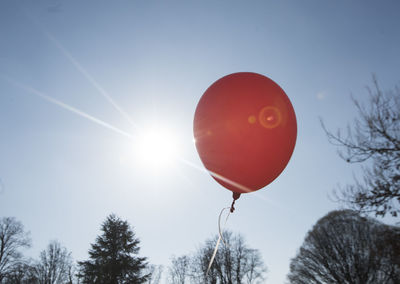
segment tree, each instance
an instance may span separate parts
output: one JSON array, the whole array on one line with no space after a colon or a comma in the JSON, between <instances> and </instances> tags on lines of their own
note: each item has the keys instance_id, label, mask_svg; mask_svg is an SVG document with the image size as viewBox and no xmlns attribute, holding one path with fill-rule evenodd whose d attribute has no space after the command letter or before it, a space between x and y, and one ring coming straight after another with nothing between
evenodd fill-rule
<instances>
[{"instance_id":1,"label":"tree","mask_svg":"<svg viewBox=\"0 0 400 284\"><path fill-rule=\"evenodd\" d=\"M161 278L163 271L163 266L161 265L157 265L151 264L147 266L147 269L145 269L146 273L144 273L149 275L149 276L145 283L148 284L156 284L160 283Z\"/></svg>"},{"instance_id":2,"label":"tree","mask_svg":"<svg viewBox=\"0 0 400 284\"><path fill-rule=\"evenodd\" d=\"M36 283L38 282L33 273L33 269L28 260L21 260L15 263L14 263L12 267L7 275L4 280L4 283L13 284L23 284Z\"/></svg>"},{"instance_id":3,"label":"tree","mask_svg":"<svg viewBox=\"0 0 400 284\"><path fill-rule=\"evenodd\" d=\"M90 245L89 256L90 260L79 262L80 271L78 276L82 279L82 283L96 283L107 284L130 283L144 283L151 275L144 273L148 265L145 257L139 257L138 254L140 249L139 245L140 241L136 238L134 233L127 221L122 220L112 213L107 218L101 227L102 235L98 236L95 243Z\"/></svg>"},{"instance_id":4,"label":"tree","mask_svg":"<svg viewBox=\"0 0 400 284\"><path fill-rule=\"evenodd\" d=\"M265 283L266 268L262 260L259 250L249 248L241 235L227 231L223 233L224 244L219 248L208 275L207 270L218 236L211 239L206 240L204 244L200 246L196 253L191 256L183 256L176 258L172 258L172 265L169 270L170 278L172 283L186 283L190 278L190 283L203 283L222 284Z\"/></svg>"},{"instance_id":5,"label":"tree","mask_svg":"<svg viewBox=\"0 0 400 284\"><path fill-rule=\"evenodd\" d=\"M339 129L335 135L327 130L322 122L322 126L326 133L330 142L345 150L338 153L344 160L350 163L361 163L366 166L367 161L371 161L371 166L363 168L363 177L361 181L356 179L355 183L339 189L336 195L338 201L344 202L354 208L366 213L373 212L378 216L384 216L388 213L395 217L400 213L400 99L400 89L396 87L395 89L389 92L383 92L379 86L375 77L373 77L373 88L367 88L370 96L368 108L364 106L355 99L353 101L358 111L359 118L354 121L352 125L348 125L347 135L343 135Z\"/></svg>"},{"instance_id":6,"label":"tree","mask_svg":"<svg viewBox=\"0 0 400 284\"><path fill-rule=\"evenodd\" d=\"M382 283L391 284L400 283L400 228L389 226L372 219L361 217L358 212L349 210L331 212L319 220L308 233L296 257L291 260L290 269L288 276L290 283L297 284L306 284L340 283L344 284L357 283L363 284Z\"/></svg>"},{"instance_id":7,"label":"tree","mask_svg":"<svg viewBox=\"0 0 400 284\"><path fill-rule=\"evenodd\" d=\"M28 233L25 232L22 223L18 221L13 217L4 217L0 219L0 284L3 280L9 272L10 273L14 265L16 265L21 260L22 256L20 249L30 247L30 239Z\"/></svg>"},{"instance_id":8,"label":"tree","mask_svg":"<svg viewBox=\"0 0 400 284\"><path fill-rule=\"evenodd\" d=\"M169 282L173 284L184 284L188 278L189 272L190 259L188 256L184 255L185 256L177 257L173 256L171 259L171 265L169 268Z\"/></svg>"},{"instance_id":9,"label":"tree","mask_svg":"<svg viewBox=\"0 0 400 284\"><path fill-rule=\"evenodd\" d=\"M70 272L73 268L73 263L71 253L64 247L57 241L51 241L48 246L46 250L43 250L40 254L39 261L32 265L32 272L33 276L38 284L64 284L71 283L73 279L70 274Z\"/></svg>"}]
</instances>

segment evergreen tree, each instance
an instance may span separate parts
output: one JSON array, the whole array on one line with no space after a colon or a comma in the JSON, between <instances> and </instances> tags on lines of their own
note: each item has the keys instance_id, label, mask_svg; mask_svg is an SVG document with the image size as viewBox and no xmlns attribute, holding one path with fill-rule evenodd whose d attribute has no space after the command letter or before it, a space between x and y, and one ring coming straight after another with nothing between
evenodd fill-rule
<instances>
[{"instance_id":1,"label":"evergreen tree","mask_svg":"<svg viewBox=\"0 0 400 284\"><path fill-rule=\"evenodd\" d=\"M78 276L82 281L82 283L96 283L107 284L130 283L144 283L151 275L143 273L148 265L145 257L139 257L138 254L140 249L139 245L140 241L136 238L134 233L127 221L123 221L115 215L111 213L107 218L101 227L102 235L98 236L95 243L91 245L89 252L89 260L80 262L79 263L80 270Z\"/></svg>"}]
</instances>

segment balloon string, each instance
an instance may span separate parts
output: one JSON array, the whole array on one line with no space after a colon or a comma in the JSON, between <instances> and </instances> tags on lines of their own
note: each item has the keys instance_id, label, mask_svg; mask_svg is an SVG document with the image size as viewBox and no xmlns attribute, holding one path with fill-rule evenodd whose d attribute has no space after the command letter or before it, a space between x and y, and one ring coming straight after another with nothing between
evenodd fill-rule
<instances>
[{"instance_id":1,"label":"balloon string","mask_svg":"<svg viewBox=\"0 0 400 284\"><path fill-rule=\"evenodd\" d=\"M230 209L230 213L233 213L235 209L234 206L236 199L234 199L231 205Z\"/></svg>"},{"instance_id":2,"label":"balloon string","mask_svg":"<svg viewBox=\"0 0 400 284\"><path fill-rule=\"evenodd\" d=\"M227 207L222 209L219 215L218 221L219 237L218 239L208 266L206 273L206 277L207 277L211 267L213 263L217 252L221 241L221 239L225 246L226 245L227 245L223 238L221 224L221 218L224 211L230 209L230 211L227 216L225 220L224 226L225 226L228 220L230 213L234 211L232 211L233 203L235 202L233 202L231 207Z\"/></svg>"},{"instance_id":3,"label":"balloon string","mask_svg":"<svg viewBox=\"0 0 400 284\"><path fill-rule=\"evenodd\" d=\"M224 241L222 232L221 223L221 217L223 213L225 210L229 210L228 214L225 220L224 226L225 226L228 220L230 214L234 212L235 208L234 209L235 202L238 198L239 199L241 194L239 193L233 192L233 201L230 207L223 208L220 213L219 216L218 221L219 237L217 241L216 245L209 263L206 273L206 277L208 277L208 274L213 263L221 241L221 239L225 246L229 245Z\"/></svg>"},{"instance_id":4,"label":"balloon string","mask_svg":"<svg viewBox=\"0 0 400 284\"><path fill-rule=\"evenodd\" d=\"M230 208L228 207L224 208L223 208L220 213L218 223L219 234L219 238L221 239L224 245L228 245L227 244L224 240L222 232L222 228L225 227L228 220L229 216L231 212L229 212L225 220L223 227L221 227L221 217L224 211Z\"/></svg>"}]
</instances>

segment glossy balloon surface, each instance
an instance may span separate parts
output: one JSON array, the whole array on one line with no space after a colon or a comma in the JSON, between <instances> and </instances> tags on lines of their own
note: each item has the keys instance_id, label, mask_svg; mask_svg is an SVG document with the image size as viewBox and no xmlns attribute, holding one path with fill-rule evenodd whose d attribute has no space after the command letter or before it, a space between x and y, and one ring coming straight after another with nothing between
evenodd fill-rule
<instances>
[{"instance_id":1,"label":"glossy balloon surface","mask_svg":"<svg viewBox=\"0 0 400 284\"><path fill-rule=\"evenodd\" d=\"M297 132L296 116L290 100L285 93L274 81L260 74L244 72L228 75L218 80L207 89L201 98L196 108L194 120L194 135L196 147L203 164L217 182L233 192L242 193L251 192L263 188L277 178L287 165L295 147Z\"/></svg>"}]
</instances>

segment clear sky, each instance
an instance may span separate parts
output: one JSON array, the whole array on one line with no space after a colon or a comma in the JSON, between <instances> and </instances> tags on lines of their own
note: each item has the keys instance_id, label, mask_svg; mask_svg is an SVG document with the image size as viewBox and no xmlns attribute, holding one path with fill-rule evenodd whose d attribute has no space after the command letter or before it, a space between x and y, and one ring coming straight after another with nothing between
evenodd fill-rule
<instances>
[{"instance_id":1,"label":"clear sky","mask_svg":"<svg viewBox=\"0 0 400 284\"><path fill-rule=\"evenodd\" d=\"M228 223L228 228L245 236L250 246L260 250L268 267L268 283L284 283L289 267L290 258L294 257L307 232L318 219L339 206L328 199L328 195L337 184L351 181L358 168L341 160L321 129L318 118L322 117L331 130L343 126L356 115L350 99L351 94L363 101L366 97L365 86L371 83L371 74L375 72L384 90L400 83L400 22L398 1L97 1L22 1L0 0L0 216L16 216L32 234L33 246L26 254L35 258L51 239L57 239L69 249L77 260L86 259L89 246L98 234L101 222L112 212L131 222L141 242L141 254L148 257L151 263L167 266L171 256L189 253L207 238L217 233L217 218L221 208L231 205L231 193L223 188L204 172L193 143L192 125L195 107L203 92L217 79L232 72L247 71L264 74L279 84L291 99L298 120L298 135L295 150L287 168L273 183L255 193L242 195ZM153 140L167 142L166 136L171 136L177 148L171 162L156 166L143 158L142 133L153 129L156 133ZM160 151L156 142L153 151ZM62 107L61 102L74 108Z\"/></svg>"}]
</instances>

